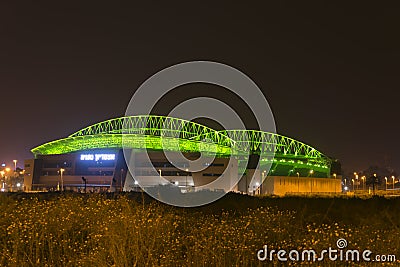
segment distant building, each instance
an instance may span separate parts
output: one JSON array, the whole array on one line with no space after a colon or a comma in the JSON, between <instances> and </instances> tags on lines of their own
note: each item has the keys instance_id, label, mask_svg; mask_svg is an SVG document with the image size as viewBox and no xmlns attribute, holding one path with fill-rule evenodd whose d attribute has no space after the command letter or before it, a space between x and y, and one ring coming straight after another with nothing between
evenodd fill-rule
<instances>
[{"instance_id":1,"label":"distant building","mask_svg":"<svg viewBox=\"0 0 400 267\"><path fill-rule=\"evenodd\" d=\"M4 165L0 167L0 191L3 192L14 192L21 191L23 190L24 176L24 170L20 169L21 168L12 169L3 164Z\"/></svg>"}]
</instances>

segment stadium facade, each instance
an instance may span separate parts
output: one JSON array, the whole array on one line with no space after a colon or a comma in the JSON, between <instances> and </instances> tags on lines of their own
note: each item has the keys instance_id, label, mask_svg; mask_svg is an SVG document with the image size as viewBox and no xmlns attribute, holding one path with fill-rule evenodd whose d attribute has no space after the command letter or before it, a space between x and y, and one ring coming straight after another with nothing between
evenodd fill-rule
<instances>
[{"instance_id":1,"label":"stadium facade","mask_svg":"<svg viewBox=\"0 0 400 267\"><path fill-rule=\"evenodd\" d=\"M273 194L278 195L312 193L341 193L341 181L338 177L331 175L331 159L312 147L294 139L273 133L251 130L230 130L218 131L197 123L177 118L149 115L120 117L95 124L78 131L65 138L46 143L32 149L34 157L25 161L24 187L26 191L45 191L66 190L99 192L106 191L121 191L140 190L140 186L157 186L161 177L171 185L180 187L182 191L194 191L204 185L212 182L222 175L235 182L230 190L252 194ZM193 164L200 154L210 155L210 161L206 163L201 171L191 171ZM184 158L172 165L166 153L170 155L183 154ZM128 169L125 150L133 151L129 166L135 166ZM150 158L150 164L146 161L146 157ZM255 158L256 164L250 164Z\"/></svg>"}]
</instances>

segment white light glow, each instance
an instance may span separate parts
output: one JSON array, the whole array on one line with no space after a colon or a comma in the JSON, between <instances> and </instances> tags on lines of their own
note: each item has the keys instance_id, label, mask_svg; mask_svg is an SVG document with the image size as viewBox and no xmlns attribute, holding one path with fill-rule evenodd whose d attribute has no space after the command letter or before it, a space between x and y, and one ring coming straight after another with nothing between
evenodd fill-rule
<instances>
[{"instance_id":1,"label":"white light glow","mask_svg":"<svg viewBox=\"0 0 400 267\"><path fill-rule=\"evenodd\" d=\"M82 154L80 157L81 160L94 160L94 155L92 154Z\"/></svg>"},{"instance_id":2,"label":"white light glow","mask_svg":"<svg viewBox=\"0 0 400 267\"><path fill-rule=\"evenodd\" d=\"M94 161L92 160L98 161L102 161L102 160L106 161L115 160L115 154L83 154L80 156L80 160L87 161Z\"/></svg>"}]
</instances>

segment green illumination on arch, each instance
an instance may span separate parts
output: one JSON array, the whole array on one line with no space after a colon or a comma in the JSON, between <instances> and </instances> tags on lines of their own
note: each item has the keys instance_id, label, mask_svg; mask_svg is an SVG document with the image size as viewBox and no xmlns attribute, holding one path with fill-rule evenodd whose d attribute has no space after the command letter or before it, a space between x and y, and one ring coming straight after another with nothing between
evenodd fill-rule
<instances>
[{"instance_id":1,"label":"green illumination on arch","mask_svg":"<svg viewBox=\"0 0 400 267\"><path fill-rule=\"evenodd\" d=\"M248 154L259 155L261 168L264 165L270 165L272 170L279 168L282 175L282 169L288 169L287 173L283 175L296 175L297 171L304 173L304 170L312 170L319 173L324 176L329 177L331 162L329 158L314 148L304 143L298 141L292 138L273 133L254 130L225 130L220 132L234 140L236 148L234 151L240 155L241 153Z\"/></svg>"},{"instance_id":2,"label":"green illumination on arch","mask_svg":"<svg viewBox=\"0 0 400 267\"><path fill-rule=\"evenodd\" d=\"M122 139L122 135L110 134L98 134L100 135L95 135L71 137L50 142L37 147L31 150L36 155L46 155L63 154L86 150L97 149L115 148L118 149L125 147L137 149L162 150L174 151L178 147L181 152L214 152L218 155L223 156L231 155L231 150L229 147L217 146L194 140L177 139L166 137L144 135L126 134Z\"/></svg>"},{"instance_id":3,"label":"green illumination on arch","mask_svg":"<svg viewBox=\"0 0 400 267\"><path fill-rule=\"evenodd\" d=\"M32 149L35 156L44 155L63 154L93 149L117 148L147 149L156 151L167 150L172 151L214 153L218 156L227 157L232 155L237 156L252 154L260 154L260 164L272 164L272 171L275 166L287 166L297 168L307 168L329 175L331 160L326 156L314 148L308 145L291 138L273 133L251 130L236 130L218 131L203 125L182 119L162 116L145 115L141 116L129 116L112 119L89 126L76 132L65 138L46 143Z\"/></svg>"},{"instance_id":4,"label":"green illumination on arch","mask_svg":"<svg viewBox=\"0 0 400 267\"><path fill-rule=\"evenodd\" d=\"M232 143L232 140L223 134L211 128L194 122L177 118L151 115L145 116L129 116L112 119L89 126L69 136L71 137L106 134L133 134L174 138L194 140L198 141L203 140L208 140L219 145L231 147Z\"/></svg>"},{"instance_id":5,"label":"green illumination on arch","mask_svg":"<svg viewBox=\"0 0 400 267\"><path fill-rule=\"evenodd\" d=\"M257 154L263 157L274 155L282 155L286 158L303 159L317 159L322 162L330 162L330 159L314 148L306 144L285 136L273 133L254 130L225 130L220 132L235 141L235 145L239 148L238 151L250 152L250 154Z\"/></svg>"},{"instance_id":6,"label":"green illumination on arch","mask_svg":"<svg viewBox=\"0 0 400 267\"><path fill-rule=\"evenodd\" d=\"M219 156L228 156L232 154L231 148L233 145L233 141L222 133L200 124L185 120L176 118L160 116L146 115L148 116L130 116L117 118L98 123L87 127L71 135L66 138L47 143L32 149L32 152L36 155L62 154L85 150L101 148L126 148L139 149L162 150L189 152L216 153Z\"/></svg>"}]
</instances>

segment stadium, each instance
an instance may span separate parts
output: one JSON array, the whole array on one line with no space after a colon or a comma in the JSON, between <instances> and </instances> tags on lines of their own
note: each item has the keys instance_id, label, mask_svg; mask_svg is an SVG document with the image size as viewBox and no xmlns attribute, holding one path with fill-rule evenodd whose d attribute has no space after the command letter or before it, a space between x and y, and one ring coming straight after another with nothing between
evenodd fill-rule
<instances>
[{"instance_id":1,"label":"stadium","mask_svg":"<svg viewBox=\"0 0 400 267\"><path fill-rule=\"evenodd\" d=\"M26 191L42 191L65 190L100 192L105 191L121 191L140 190L139 186L156 186L161 176L172 185L182 188L182 192L194 191L202 186L211 182L223 174L231 177L232 181L236 181L231 190L251 194L274 194L278 195L302 193L341 193L341 180L331 174L331 159L313 147L291 138L273 133L251 130L227 130L219 131L198 123L177 118L151 115L127 116L108 120L89 126L63 138L43 144L32 149L34 157L25 161L25 170L24 185ZM211 159L204 170L191 172L191 161L199 157L199 154L210 155ZM164 152L183 154L185 159L174 165L169 162ZM128 168L124 153L126 149L134 151L134 168ZM257 164L248 164L249 158L256 158ZM151 167L144 159L146 154L151 160ZM235 163L228 166L228 162L233 159Z\"/></svg>"}]
</instances>

